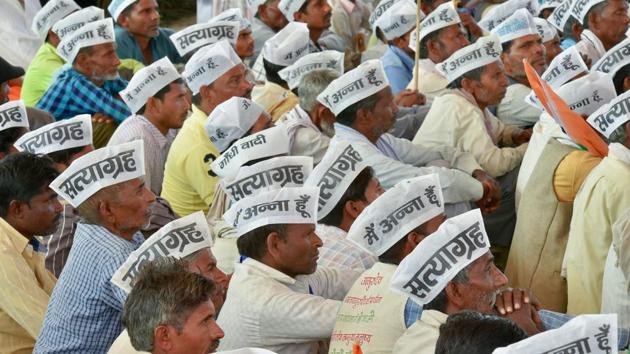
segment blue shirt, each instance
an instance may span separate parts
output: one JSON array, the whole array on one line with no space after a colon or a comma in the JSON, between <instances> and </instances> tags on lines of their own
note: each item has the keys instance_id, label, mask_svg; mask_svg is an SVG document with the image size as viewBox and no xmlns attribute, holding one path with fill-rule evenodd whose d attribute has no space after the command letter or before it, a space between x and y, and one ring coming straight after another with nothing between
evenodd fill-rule
<instances>
[{"instance_id":1,"label":"blue shirt","mask_svg":"<svg viewBox=\"0 0 630 354\"><path fill-rule=\"evenodd\" d=\"M563 50L565 50L569 48L577 43L574 39L570 38L565 38L562 40L560 45Z\"/></svg>"},{"instance_id":2,"label":"blue shirt","mask_svg":"<svg viewBox=\"0 0 630 354\"><path fill-rule=\"evenodd\" d=\"M170 39L169 36L173 34L174 30L163 28L158 28L158 36L150 39L149 44L152 55L152 60L156 61L166 56L174 63L184 63ZM152 63L147 63L140 47L131 33L125 29L119 26L115 26L115 35L117 47L116 51L120 59L134 59L149 66Z\"/></svg>"},{"instance_id":3,"label":"blue shirt","mask_svg":"<svg viewBox=\"0 0 630 354\"><path fill-rule=\"evenodd\" d=\"M131 115L129 108L121 99L117 99L118 92L123 90L127 85L127 81L120 79L106 81L100 88L84 75L70 67L60 72L52 84L37 103L35 107L42 110L48 111L56 120L60 120L70 118L80 114L89 114L102 113L120 122Z\"/></svg>"},{"instance_id":4,"label":"blue shirt","mask_svg":"<svg viewBox=\"0 0 630 354\"><path fill-rule=\"evenodd\" d=\"M381 59L385 73L390 83L393 95L395 95L407 88L413 77L414 59L401 49L391 45L389 45L387 50Z\"/></svg>"},{"instance_id":5,"label":"blue shirt","mask_svg":"<svg viewBox=\"0 0 630 354\"><path fill-rule=\"evenodd\" d=\"M140 232L136 233L131 242L113 234L102 226L79 223L75 232L74 242L66 264L52 293L39 337L37 339L34 353L88 353L93 354L106 353L111 345L124 329L121 320L123 307L127 294L109 281L115 272L125 261L130 254L140 246L144 239Z\"/></svg>"}]
</instances>

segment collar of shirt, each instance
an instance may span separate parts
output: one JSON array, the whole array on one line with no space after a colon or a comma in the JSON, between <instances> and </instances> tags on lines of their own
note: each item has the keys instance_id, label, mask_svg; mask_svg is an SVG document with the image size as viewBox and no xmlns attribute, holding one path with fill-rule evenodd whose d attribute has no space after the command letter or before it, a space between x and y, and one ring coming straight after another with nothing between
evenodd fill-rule
<instances>
[{"instance_id":1,"label":"collar of shirt","mask_svg":"<svg viewBox=\"0 0 630 354\"><path fill-rule=\"evenodd\" d=\"M600 57L604 55L605 55L606 51L601 41L593 32L588 29L584 29L582 33L581 34L581 38L582 40L590 42L598 53Z\"/></svg>"},{"instance_id":2,"label":"collar of shirt","mask_svg":"<svg viewBox=\"0 0 630 354\"><path fill-rule=\"evenodd\" d=\"M386 133L381 136L377 141L376 145L371 142L361 133L348 126L338 123L334 123L335 133L334 137L340 140L353 141L363 143L375 148L380 152L386 156L395 160L400 161L400 159L394 149L391 145L384 137Z\"/></svg>"},{"instance_id":3,"label":"collar of shirt","mask_svg":"<svg viewBox=\"0 0 630 354\"><path fill-rule=\"evenodd\" d=\"M357 8L357 4L354 3L348 0L339 0L340 3L344 9L348 14L350 14Z\"/></svg>"},{"instance_id":4,"label":"collar of shirt","mask_svg":"<svg viewBox=\"0 0 630 354\"><path fill-rule=\"evenodd\" d=\"M317 126L313 123L310 117L307 112L298 105L295 108L288 112L286 114L282 120L283 124L291 125L295 124L301 126L308 127L320 133L321 135L321 132Z\"/></svg>"},{"instance_id":5,"label":"collar of shirt","mask_svg":"<svg viewBox=\"0 0 630 354\"><path fill-rule=\"evenodd\" d=\"M613 143L609 145L609 156L611 156L621 161L630 166L630 149L629 149L625 146L619 143Z\"/></svg>"},{"instance_id":6,"label":"collar of shirt","mask_svg":"<svg viewBox=\"0 0 630 354\"><path fill-rule=\"evenodd\" d=\"M13 247L17 251L22 254L29 244L29 240L21 234L7 222L4 218L0 218L0 232L7 237L0 238L3 240L7 240Z\"/></svg>"},{"instance_id":7,"label":"collar of shirt","mask_svg":"<svg viewBox=\"0 0 630 354\"><path fill-rule=\"evenodd\" d=\"M204 111L197 107L197 105L193 104L192 105L192 113L188 119L195 121L200 124L203 125L208 116Z\"/></svg>"},{"instance_id":8,"label":"collar of shirt","mask_svg":"<svg viewBox=\"0 0 630 354\"><path fill-rule=\"evenodd\" d=\"M398 57L409 72L412 72L414 67L414 59L411 57L403 50L402 49L392 45L388 45L390 50Z\"/></svg>"},{"instance_id":9,"label":"collar of shirt","mask_svg":"<svg viewBox=\"0 0 630 354\"><path fill-rule=\"evenodd\" d=\"M163 135L153 123L151 123L145 116L138 114L134 116L144 125L157 142L161 149L169 145L173 141L167 138L167 136L172 134L172 128L167 133L167 135Z\"/></svg>"},{"instance_id":10,"label":"collar of shirt","mask_svg":"<svg viewBox=\"0 0 630 354\"><path fill-rule=\"evenodd\" d=\"M57 54L56 50L57 49L48 42L45 42L43 45L44 49L47 53L47 55L52 56L59 59L60 61L64 61L65 64L65 61Z\"/></svg>"},{"instance_id":11,"label":"collar of shirt","mask_svg":"<svg viewBox=\"0 0 630 354\"><path fill-rule=\"evenodd\" d=\"M432 61L433 60L426 58L428 59L420 59L418 62L419 68L424 71L433 73L442 76L442 75L437 69L437 64Z\"/></svg>"},{"instance_id":12,"label":"collar of shirt","mask_svg":"<svg viewBox=\"0 0 630 354\"><path fill-rule=\"evenodd\" d=\"M296 285L296 279L289 276L283 273L278 270L268 266L256 260L251 258L246 258L241 265L237 264L236 267L245 267L249 268L249 270L279 282L288 286Z\"/></svg>"},{"instance_id":13,"label":"collar of shirt","mask_svg":"<svg viewBox=\"0 0 630 354\"><path fill-rule=\"evenodd\" d=\"M492 122L491 121L493 116L491 112L487 108L482 111L477 104L475 98L471 94L467 92L462 89L451 90L453 94L458 95L464 98L480 112L482 113L484 119L484 123L487 132L496 146L498 143L498 137L494 130L492 126Z\"/></svg>"},{"instance_id":14,"label":"collar of shirt","mask_svg":"<svg viewBox=\"0 0 630 354\"><path fill-rule=\"evenodd\" d=\"M448 317L448 315L439 311L435 310L426 310L422 312L421 320L422 322L433 327L439 328L440 326L441 325L445 323Z\"/></svg>"},{"instance_id":15,"label":"collar of shirt","mask_svg":"<svg viewBox=\"0 0 630 354\"><path fill-rule=\"evenodd\" d=\"M539 120L542 130L543 135L549 138L554 138L559 142L565 145L572 146L580 149L580 147L576 144L573 141L563 130L561 126L549 115L543 112L540 116Z\"/></svg>"},{"instance_id":16,"label":"collar of shirt","mask_svg":"<svg viewBox=\"0 0 630 354\"><path fill-rule=\"evenodd\" d=\"M316 226L316 234L325 241L334 240L343 240L347 237L347 232L335 226L318 223Z\"/></svg>"}]
</instances>

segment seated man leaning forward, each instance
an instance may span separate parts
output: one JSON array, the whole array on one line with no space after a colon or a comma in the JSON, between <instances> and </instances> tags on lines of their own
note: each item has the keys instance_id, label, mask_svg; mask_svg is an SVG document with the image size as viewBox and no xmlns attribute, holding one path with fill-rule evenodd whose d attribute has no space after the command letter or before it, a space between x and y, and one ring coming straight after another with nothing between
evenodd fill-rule
<instances>
[{"instance_id":1,"label":"seated man leaning forward","mask_svg":"<svg viewBox=\"0 0 630 354\"><path fill-rule=\"evenodd\" d=\"M83 219L77 226L74 241L67 263L52 294L42 329L35 348L35 353L105 353L122 330L121 316L126 294L109 280L132 252L140 246L144 239L139 229L149 221L151 203L155 202L155 196L145 187L141 178L144 170L143 142L135 141L117 146L95 150L78 159L56 179L51 184L51 188L76 208Z\"/></svg>"},{"instance_id":2,"label":"seated man leaning forward","mask_svg":"<svg viewBox=\"0 0 630 354\"><path fill-rule=\"evenodd\" d=\"M112 119L119 123L126 119L131 113L128 107L117 94L127 86L127 82L119 78L118 67L120 61L115 51L115 39L112 19L105 19L87 24L62 40L57 47L57 52L68 63L72 64L71 68L61 71L57 77L35 106L52 114L56 120L66 119L81 114L89 114L96 118L108 117L108 121L94 125L94 143L96 147L104 146L115 129Z\"/></svg>"},{"instance_id":3,"label":"seated man leaning forward","mask_svg":"<svg viewBox=\"0 0 630 354\"><path fill-rule=\"evenodd\" d=\"M412 178L401 182L386 192L364 209L350 229L347 238L356 248L378 258L378 262L368 269L357 279L345 298L338 314L330 346L330 353L351 352L354 340L359 341L364 354L391 353L394 344L404 331L418 320L422 312L422 308L406 296L389 290L390 281L399 263L426 237L436 231L445 218L443 213L444 207L441 196L437 174ZM361 335L349 341L344 338Z\"/></svg>"},{"instance_id":4,"label":"seated man leaning forward","mask_svg":"<svg viewBox=\"0 0 630 354\"><path fill-rule=\"evenodd\" d=\"M501 49L499 39L495 36L481 37L477 42L457 51L443 63L437 65L447 79L452 90L435 99L430 111L412 142L426 146L437 147L446 146L470 153L484 170L499 181L501 189L501 205L497 213L486 217L487 229L494 246L509 247L511 241L515 223L515 212L514 193L519 166L526 150L531 131L505 125L488 111L487 107L498 103L504 95L507 82L500 60ZM499 257L503 263L506 255L501 253Z\"/></svg>"},{"instance_id":5,"label":"seated man leaning forward","mask_svg":"<svg viewBox=\"0 0 630 354\"><path fill-rule=\"evenodd\" d=\"M184 123L172 144L166 161L161 196L168 201L178 215L184 216L200 210L207 212L213 199L216 184L218 179L209 166L219 155L219 151L210 140L204 127L209 114L221 103L233 97L250 97L252 85L245 77L245 66L226 39L217 43L202 48L196 52L188 62L183 75L193 94L192 114Z\"/></svg>"},{"instance_id":6,"label":"seated man leaning forward","mask_svg":"<svg viewBox=\"0 0 630 354\"><path fill-rule=\"evenodd\" d=\"M385 188L389 188L402 180L421 175L438 173L445 203L456 203L478 201L490 210L494 209L498 202L498 187L495 181L483 171L472 155L461 152L449 146L429 148L412 144L410 141L394 137L386 132L393 126L397 109L388 82L379 60L369 60L333 81L318 97L319 101L336 115L335 135L331 142L350 142L364 159L366 164L374 169L376 177ZM443 165L445 161L458 170L426 165L437 160ZM469 205L461 205L466 211Z\"/></svg>"},{"instance_id":7,"label":"seated man leaning forward","mask_svg":"<svg viewBox=\"0 0 630 354\"><path fill-rule=\"evenodd\" d=\"M394 290L408 296L424 308L420 320L410 327L392 348L394 353L434 354L440 325L444 324L449 315L465 310L471 310L486 313L495 313L495 303L499 289L507 284L507 277L493 264L493 257L489 249L490 245L479 210L474 210L446 220L436 232L426 238L402 261L393 275L391 285ZM508 317L530 335L540 332L543 328L532 304L520 303ZM429 282L425 280L434 271L432 266L439 262L446 267L450 267L449 271ZM509 295L530 296L526 291L525 295L519 288Z\"/></svg>"},{"instance_id":8,"label":"seated man leaning forward","mask_svg":"<svg viewBox=\"0 0 630 354\"><path fill-rule=\"evenodd\" d=\"M260 193L253 197L241 199L225 215L226 221L236 227L239 235L237 245L242 256L248 257L243 263L236 265L225 302L217 321L226 334L219 348L224 351L247 346L264 348L283 354L305 354L318 352L322 341L328 341L332 333L336 315L341 305L341 300L360 273L352 271L317 267L318 249L323 243L314 231L317 219L318 189L313 187L292 187Z\"/></svg>"}]
</instances>

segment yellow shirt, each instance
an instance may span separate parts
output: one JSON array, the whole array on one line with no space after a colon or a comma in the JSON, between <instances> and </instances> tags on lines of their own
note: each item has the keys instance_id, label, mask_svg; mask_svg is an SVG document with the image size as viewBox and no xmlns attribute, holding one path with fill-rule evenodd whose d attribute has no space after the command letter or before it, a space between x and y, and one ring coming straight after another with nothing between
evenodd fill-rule
<instances>
[{"instance_id":1,"label":"yellow shirt","mask_svg":"<svg viewBox=\"0 0 630 354\"><path fill-rule=\"evenodd\" d=\"M31 353L35 344L35 340L39 334L52 290L56 282L56 278L45 267L43 254L34 251L28 240L0 217L0 353Z\"/></svg>"},{"instance_id":2,"label":"yellow shirt","mask_svg":"<svg viewBox=\"0 0 630 354\"><path fill-rule=\"evenodd\" d=\"M176 213L182 217L200 210L207 213L212 202L216 185L220 179L211 171L210 165L220 154L216 147L211 143L203 125L208 116L201 110L193 105L193 113L186 121L172 144L166 161L161 196L169 202Z\"/></svg>"},{"instance_id":3,"label":"yellow shirt","mask_svg":"<svg viewBox=\"0 0 630 354\"><path fill-rule=\"evenodd\" d=\"M267 81L264 86L255 86L252 92L252 100L263 108L267 112L271 115L273 123L277 121L286 113L293 109L298 103L298 97L292 92L276 84Z\"/></svg>"},{"instance_id":4,"label":"yellow shirt","mask_svg":"<svg viewBox=\"0 0 630 354\"><path fill-rule=\"evenodd\" d=\"M577 150L568 154L560 163L554 173L553 184L555 194L560 202L573 202L577 193L588 175L601 161L602 159L593 155L587 151Z\"/></svg>"}]
</instances>

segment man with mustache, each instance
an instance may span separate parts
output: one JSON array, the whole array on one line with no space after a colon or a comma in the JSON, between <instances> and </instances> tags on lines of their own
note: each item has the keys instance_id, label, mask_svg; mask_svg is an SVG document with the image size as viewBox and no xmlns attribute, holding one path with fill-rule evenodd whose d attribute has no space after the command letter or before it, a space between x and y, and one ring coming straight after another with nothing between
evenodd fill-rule
<instances>
[{"instance_id":1,"label":"man with mustache","mask_svg":"<svg viewBox=\"0 0 630 354\"><path fill-rule=\"evenodd\" d=\"M499 36L503 50L501 58L509 83L505 95L497 107L496 115L503 123L523 127L531 127L537 122L541 112L539 109L527 104L524 100L531 91L525 72L523 60L527 60L540 76L544 72L547 66L546 57L546 49L537 29L533 18L527 9L519 9L491 32ZM515 28L510 27L517 23L527 23L527 25Z\"/></svg>"},{"instance_id":2,"label":"man with mustache","mask_svg":"<svg viewBox=\"0 0 630 354\"><path fill-rule=\"evenodd\" d=\"M576 45L581 54L593 65L608 51L626 38L626 34L630 20L628 16L628 5L627 1L621 0L576 0L571 10L572 13L585 28L580 35L581 39Z\"/></svg>"},{"instance_id":3,"label":"man with mustache","mask_svg":"<svg viewBox=\"0 0 630 354\"><path fill-rule=\"evenodd\" d=\"M127 82L119 78L118 69L120 62L116 52L113 22L109 18L87 24L66 37L57 45L57 53L72 67L60 72L56 79L37 103L35 107L50 112L56 120L66 119L81 114L90 114L96 119L93 132L95 147L101 147L105 145L115 129L114 121L120 123L129 116L131 112L125 103L120 99L118 92L125 88Z\"/></svg>"},{"instance_id":4,"label":"man with mustache","mask_svg":"<svg viewBox=\"0 0 630 354\"><path fill-rule=\"evenodd\" d=\"M57 198L57 194L47 185L59 175L52 160L45 156L26 153L16 153L6 157L0 161L0 250L0 266L2 270L0 277L0 345L3 351L8 353L32 351L36 339L39 334L50 295L56 282L56 277L45 268L43 254L39 252L35 235L49 235L56 229L62 212L62 207Z\"/></svg>"},{"instance_id":5,"label":"man with mustache","mask_svg":"<svg viewBox=\"0 0 630 354\"><path fill-rule=\"evenodd\" d=\"M126 144L95 150L76 160L58 177L49 186L78 210L82 220L77 226L73 243L68 260L51 297L40 335L37 340L35 353L105 353L122 330L121 317L126 294L109 281L131 253L143 243L145 237L138 231L149 222L151 204L155 201L155 196L145 185L142 179L144 162L141 141L134 141Z\"/></svg>"},{"instance_id":6,"label":"man with mustache","mask_svg":"<svg viewBox=\"0 0 630 354\"><path fill-rule=\"evenodd\" d=\"M356 271L317 267L317 262L322 241L315 232L317 216L319 189L314 187L286 187L266 192L257 190L256 195L239 200L224 216L225 220L238 230L237 246L244 260L236 266L218 322L226 334L220 345L220 350L230 350L248 346L264 348L282 354L305 354L321 352L323 342L330 338L341 300L358 275Z\"/></svg>"},{"instance_id":7,"label":"man with mustache","mask_svg":"<svg viewBox=\"0 0 630 354\"><path fill-rule=\"evenodd\" d=\"M168 201L178 215L183 216L202 210L207 213L212 202L218 178L210 168L211 163L221 154L210 140L204 127L209 114L221 103L233 97L251 98L252 84L246 78L246 67L226 39L217 43L202 48L193 55L186 65L183 75L192 93L192 114L185 122L172 144L166 161L161 196Z\"/></svg>"},{"instance_id":8,"label":"man with mustache","mask_svg":"<svg viewBox=\"0 0 630 354\"><path fill-rule=\"evenodd\" d=\"M191 270L188 262L167 257L147 263L143 266L128 297L124 308L123 321L128 328L132 345L135 349L156 354L203 354L215 352L224 333L215 320L218 310L211 297L216 290L216 284L213 280Z\"/></svg>"},{"instance_id":9,"label":"man with mustache","mask_svg":"<svg viewBox=\"0 0 630 354\"><path fill-rule=\"evenodd\" d=\"M508 83L500 60L501 50L499 39L495 35L480 38L477 42L457 51L445 61L437 65L438 70L445 76L452 90L435 99L428 115L413 141L416 144L422 144L426 146L449 146L473 155L477 163L491 176L497 179L501 187L501 205L496 213L485 218L493 245L505 250L501 255L502 260L507 257L507 249L510 244L515 224L514 192L519 165L526 150L531 131L504 124L489 111L488 107L496 104L504 97Z\"/></svg>"},{"instance_id":10,"label":"man with mustache","mask_svg":"<svg viewBox=\"0 0 630 354\"><path fill-rule=\"evenodd\" d=\"M167 56L173 63L184 63L169 38L174 32L169 29L159 27L160 19L157 0L113 0L108 7L109 12L118 25L115 31L118 56L123 59L133 59L147 65Z\"/></svg>"}]
</instances>

